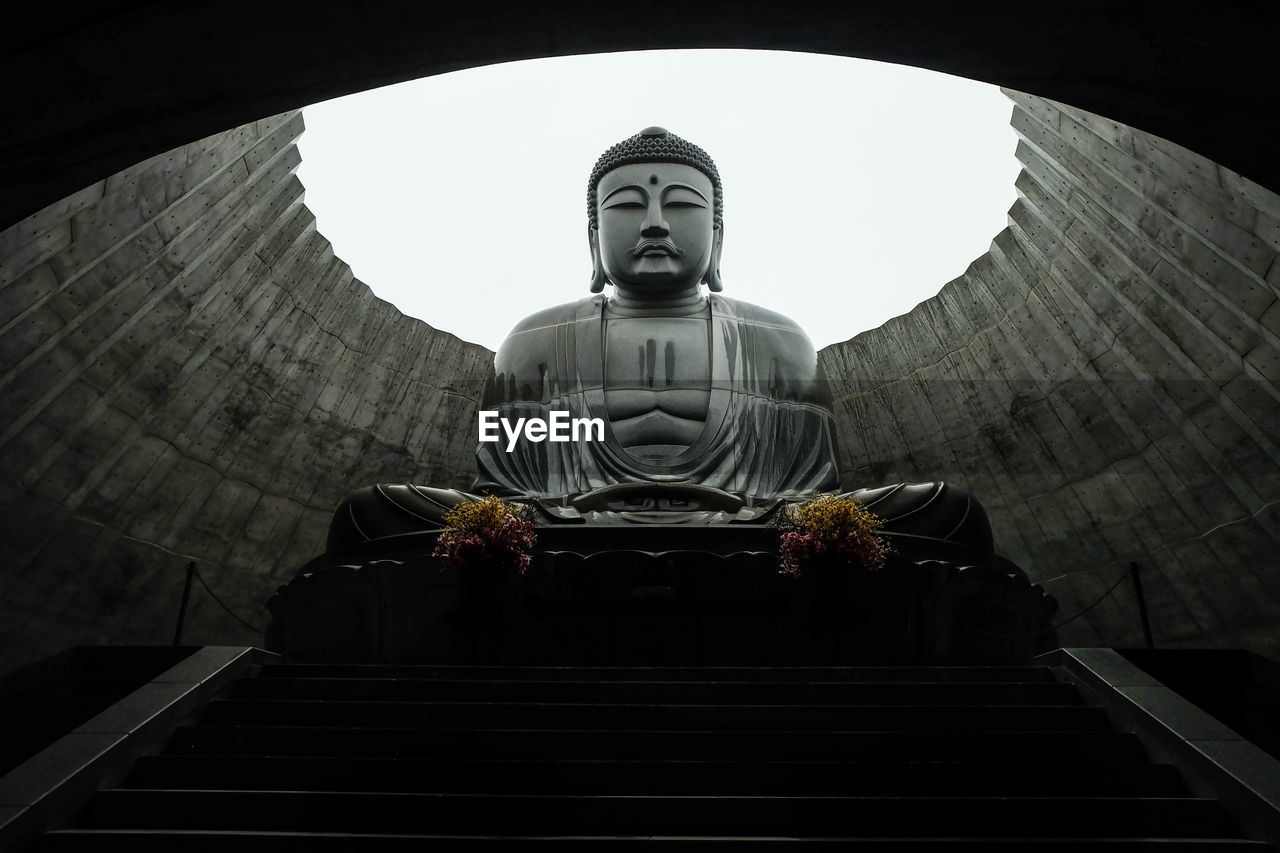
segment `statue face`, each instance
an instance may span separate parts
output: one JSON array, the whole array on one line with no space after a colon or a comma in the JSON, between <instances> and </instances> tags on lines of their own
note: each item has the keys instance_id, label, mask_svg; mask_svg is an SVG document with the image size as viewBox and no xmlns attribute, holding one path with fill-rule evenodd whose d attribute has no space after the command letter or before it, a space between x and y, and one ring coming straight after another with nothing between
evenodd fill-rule
<instances>
[{"instance_id":1,"label":"statue face","mask_svg":"<svg viewBox=\"0 0 1280 853\"><path fill-rule=\"evenodd\" d=\"M713 186L710 178L694 167L671 163L642 163L623 165L603 175L598 186L598 231L595 236L605 274L615 286L634 295L661 295L696 287L706 274L712 259L715 237L713 210Z\"/></svg>"}]
</instances>

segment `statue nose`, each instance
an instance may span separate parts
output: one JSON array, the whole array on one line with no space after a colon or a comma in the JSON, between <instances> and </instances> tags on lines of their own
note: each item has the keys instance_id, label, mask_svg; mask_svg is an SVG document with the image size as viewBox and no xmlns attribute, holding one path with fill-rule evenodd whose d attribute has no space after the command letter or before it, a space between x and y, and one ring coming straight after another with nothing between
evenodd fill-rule
<instances>
[{"instance_id":1,"label":"statue nose","mask_svg":"<svg viewBox=\"0 0 1280 853\"><path fill-rule=\"evenodd\" d=\"M662 215L662 207L659 199L655 198L650 200L647 207L644 225L640 236L647 238L666 238L669 233L669 228Z\"/></svg>"}]
</instances>

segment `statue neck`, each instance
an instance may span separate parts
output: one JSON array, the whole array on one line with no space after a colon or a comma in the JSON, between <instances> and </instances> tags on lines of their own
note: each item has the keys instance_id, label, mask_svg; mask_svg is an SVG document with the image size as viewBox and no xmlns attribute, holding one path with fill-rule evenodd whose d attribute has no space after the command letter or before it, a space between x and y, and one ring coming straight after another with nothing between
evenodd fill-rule
<instances>
[{"instance_id":1,"label":"statue neck","mask_svg":"<svg viewBox=\"0 0 1280 853\"><path fill-rule=\"evenodd\" d=\"M614 294L608 298L605 307L607 313L624 316L650 316L654 315L675 316L687 316L697 314L706 308L706 299L695 284L693 288L659 296L651 294L638 297L615 286Z\"/></svg>"}]
</instances>

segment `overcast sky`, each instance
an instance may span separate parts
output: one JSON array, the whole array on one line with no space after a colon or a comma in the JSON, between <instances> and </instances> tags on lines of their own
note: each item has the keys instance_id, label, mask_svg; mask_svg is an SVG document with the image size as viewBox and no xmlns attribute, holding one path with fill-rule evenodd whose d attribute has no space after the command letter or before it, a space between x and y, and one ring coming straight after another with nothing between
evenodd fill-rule
<instances>
[{"instance_id":1,"label":"overcast sky","mask_svg":"<svg viewBox=\"0 0 1280 853\"><path fill-rule=\"evenodd\" d=\"M808 54L735 50L640 52L534 60L456 72L325 102L305 109L299 175L320 230L359 278L405 313L493 350L527 313L587 295L591 269L586 233L586 178L604 149L650 125L660 125L706 149L720 169L725 195L724 293L781 311L799 322L819 348L879 325L929 297L986 251L1015 199L1015 137L1009 126L1013 103L990 85L904 66Z\"/></svg>"}]
</instances>

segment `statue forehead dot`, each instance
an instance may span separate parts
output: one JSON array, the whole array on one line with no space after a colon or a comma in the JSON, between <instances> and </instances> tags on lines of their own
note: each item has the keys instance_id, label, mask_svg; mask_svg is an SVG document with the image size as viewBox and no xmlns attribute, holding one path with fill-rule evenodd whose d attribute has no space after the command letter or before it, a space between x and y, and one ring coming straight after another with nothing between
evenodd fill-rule
<instances>
[{"instance_id":1,"label":"statue forehead dot","mask_svg":"<svg viewBox=\"0 0 1280 853\"><path fill-rule=\"evenodd\" d=\"M651 185L655 185L659 182L659 178L657 174L651 174L649 177L649 182Z\"/></svg>"}]
</instances>

